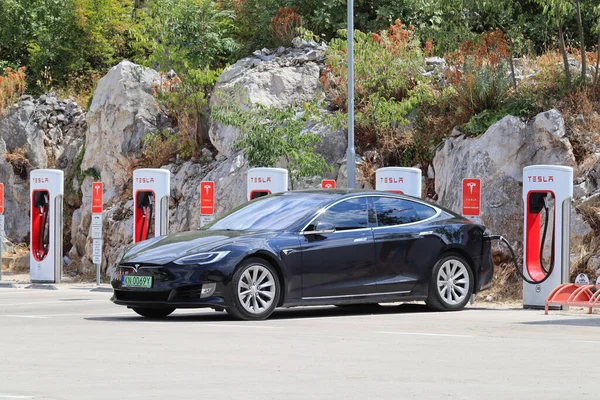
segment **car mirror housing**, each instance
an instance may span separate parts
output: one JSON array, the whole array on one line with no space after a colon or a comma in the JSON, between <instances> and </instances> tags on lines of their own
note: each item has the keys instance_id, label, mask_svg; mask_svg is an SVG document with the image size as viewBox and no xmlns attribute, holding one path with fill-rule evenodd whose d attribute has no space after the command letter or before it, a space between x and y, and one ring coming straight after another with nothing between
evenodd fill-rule
<instances>
[{"instance_id":1,"label":"car mirror housing","mask_svg":"<svg viewBox=\"0 0 600 400\"><path fill-rule=\"evenodd\" d=\"M312 225L305 231L301 233L306 236L311 235L318 235L331 234L335 232L336 230L333 224L325 222L319 222L315 225Z\"/></svg>"}]
</instances>

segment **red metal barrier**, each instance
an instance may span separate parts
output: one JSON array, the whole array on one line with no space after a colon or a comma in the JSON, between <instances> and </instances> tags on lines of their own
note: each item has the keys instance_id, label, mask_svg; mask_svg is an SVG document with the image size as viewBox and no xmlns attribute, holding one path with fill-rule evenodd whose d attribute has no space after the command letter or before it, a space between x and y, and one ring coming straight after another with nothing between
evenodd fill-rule
<instances>
[{"instance_id":1,"label":"red metal barrier","mask_svg":"<svg viewBox=\"0 0 600 400\"><path fill-rule=\"evenodd\" d=\"M593 308L600 308L600 285L580 285L569 283L567 284L563 284L555 288L549 295L545 303L545 314L548 314L549 306L557 305L565 306L588 307L588 313L591 314Z\"/></svg>"}]
</instances>

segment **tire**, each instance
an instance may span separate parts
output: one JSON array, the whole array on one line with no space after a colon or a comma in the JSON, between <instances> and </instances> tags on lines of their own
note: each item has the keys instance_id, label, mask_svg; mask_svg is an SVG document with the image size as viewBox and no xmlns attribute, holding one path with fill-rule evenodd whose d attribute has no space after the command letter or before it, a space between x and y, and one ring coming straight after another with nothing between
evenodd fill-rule
<instances>
[{"instance_id":1,"label":"tire","mask_svg":"<svg viewBox=\"0 0 600 400\"><path fill-rule=\"evenodd\" d=\"M175 308L151 308L133 307L133 311L142 316L149 318L162 318L166 317L175 311Z\"/></svg>"},{"instance_id":2,"label":"tire","mask_svg":"<svg viewBox=\"0 0 600 400\"><path fill-rule=\"evenodd\" d=\"M266 260L259 258L249 258L240 264L232 279L231 290L232 307L227 308L227 312L235 318L245 320L263 320L268 318L276 308L279 301L281 290L279 279L276 270Z\"/></svg>"},{"instance_id":3,"label":"tire","mask_svg":"<svg viewBox=\"0 0 600 400\"><path fill-rule=\"evenodd\" d=\"M464 258L457 254L453 253L448 253L443 255L436 263L432 271L428 297L426 301L427 306L435 310L442 311L457 311L463 309L470 299L473 292L474 284L474 280L473 273L469 264Z\"/></svg>"}]
</instances>

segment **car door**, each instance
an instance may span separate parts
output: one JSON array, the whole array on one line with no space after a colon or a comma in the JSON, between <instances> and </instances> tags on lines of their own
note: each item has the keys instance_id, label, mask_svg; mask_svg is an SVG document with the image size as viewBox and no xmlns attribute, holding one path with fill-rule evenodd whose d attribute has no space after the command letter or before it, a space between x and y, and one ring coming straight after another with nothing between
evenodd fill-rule
<instances>
[{"instance_id":1,"label":"car door","mask_svg":"<svg viewBox=\"0 0 600 400\"><path fill-rule=\"evenodd\" d=\"M374 246L372 230L369 226L367 198L363 197L357 197L344 200L328 208L315 219L306 227L305 231L314 231L318 223L332 224L336 232L326 234L302 236L302 266L303 298L310 298L346 296L375 293L378 276L374 260Z\"/></svg>"},{"instance_id":2,"label":"car door","mask_svg":"<svg viewBox=\"0 0 600 400\"><path fill-rule=\"evenodd\" d=\"M423 279L429 268L435 261L437 254L435 249L439 247L439 237L428 235L426 226L419 223L438 214L435 208L414 201L393 197L377 196L372 199L377 217L377 226L373 229L376 263L380 271L381 276L378 282L378 289L381 293L400 292L410 292L418 281Z\"/></svg>"}]
</instances>

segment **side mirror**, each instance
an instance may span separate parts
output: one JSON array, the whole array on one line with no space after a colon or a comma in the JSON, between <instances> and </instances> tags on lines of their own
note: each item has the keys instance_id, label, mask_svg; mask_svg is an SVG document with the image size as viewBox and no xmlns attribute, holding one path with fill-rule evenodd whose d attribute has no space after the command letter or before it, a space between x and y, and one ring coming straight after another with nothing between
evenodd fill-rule
<instances>
[{"instance_id":1,"label":"side mirror","mask_svg":"<svg viewBox=\"0 0 600 400\"><path fill-rule=\"evenodd\" d=\"M305 236L312 235L320 235L331 234L335 232L336 231L334 226L330 223L324 222L319 222L315 225L317 226L312 225L312 230L308 230L301 233Z\"/></svg>"}]
</instances>

